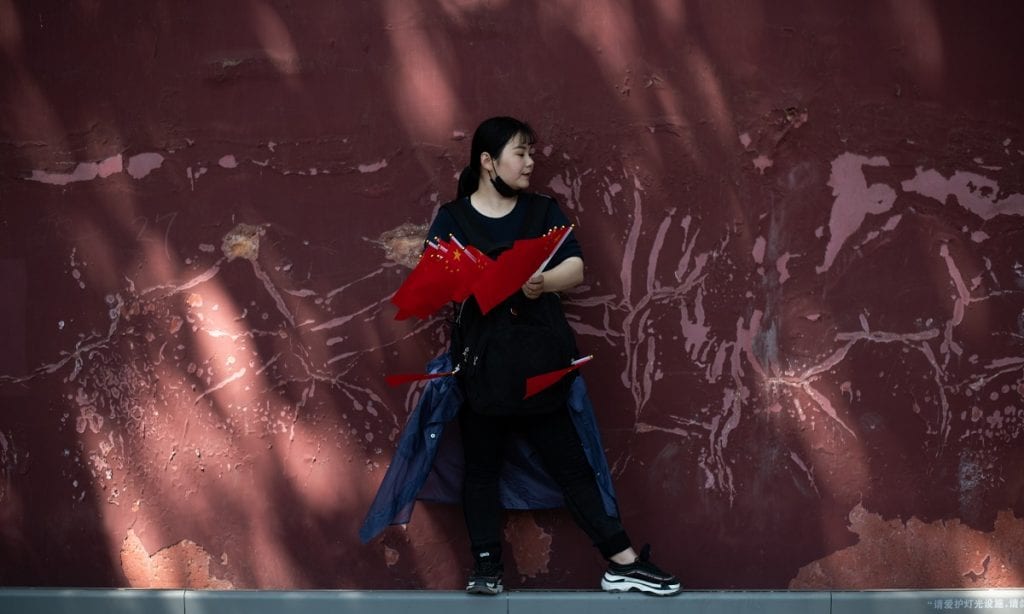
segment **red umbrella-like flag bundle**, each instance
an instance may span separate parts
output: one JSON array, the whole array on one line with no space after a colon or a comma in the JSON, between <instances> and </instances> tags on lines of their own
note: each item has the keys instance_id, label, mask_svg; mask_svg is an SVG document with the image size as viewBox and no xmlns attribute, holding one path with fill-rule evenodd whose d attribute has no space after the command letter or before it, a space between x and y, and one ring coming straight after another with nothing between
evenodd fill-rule
<instances>
[{"instance_id":1,"label":"red umbrella-like flag bundle","mask_svg":"<svg viewBox=\"0 0 1024 614\"><path fill-rule=\"evenodd\" d=\"M417 265L391 299L399 310L395 319L403 320L413 316L427 318L449 301L462 302L471 294L475 296L484 314L518 290L534 275L540 273L571 231L572 227L559 227L538 238L518 240L494 261L473 246L464 246L453 237L451 241L429 242Z\"/></svg>"},{"instance_id":2,"label":"red umbrella-like flag bundle","mask_svg":"<svg viewBox=\"0 0 1024 614\"><path fill-rule=\"evenodd\" d=\"M395 320L403 320L413 316L425 319L450 301L462 302L470 295L472 285L493 261L474 247L464 247L453 238L453 242L442 241L429 242L418 263L392 297L391 302L399 308Z\"/></svg>"},{"instance_id":3,"label":"red umbrella-like flag bundle","mask_svg":"<svg viewBox=\"0 0 1024 614\"><path fill-rule=\"evenodd\" d=\"M471 295L475 296L482 312L486 313L517 291L534 275L541 272L571 231L571 227L554 228L542 237L515 241L512 247L493 260L472 246L464 246L453 236L450 241L429 242L418 263L390 300L399 309L394 319L403 320L413 316L425 319L450 301L462 302ZM405 374L388 376L387 381L393 386L408 382L435 378L455 374L451 372L438 374ZM549 383L543 385L527 397L551 385L577 366L573 366Z\"/></svg>"}]
</instances>

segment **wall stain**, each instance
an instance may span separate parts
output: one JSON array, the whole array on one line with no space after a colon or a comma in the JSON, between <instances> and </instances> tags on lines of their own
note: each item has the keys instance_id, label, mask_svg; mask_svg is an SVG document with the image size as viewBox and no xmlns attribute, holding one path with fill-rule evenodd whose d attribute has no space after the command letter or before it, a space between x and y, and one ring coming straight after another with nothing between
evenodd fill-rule
<instances>
[{"instance_id":1,"label":"wall stain","mask_svg":"<svg viewBox=\"0 0 1024 614\"><path fill-rule=\"evenodd\" d=\"M382 233L376 241L384 250L386 258L411 269L415 267L422 252L428 229L428 225L420 225L409 223L405 223L397 227Z\"/></svg>"},{"instance_id":2,"label":"wall stain","mask_svg":"<svg viewBox=\"0 0 1024 614\"><path fill-rule=\"evenodd\" d=\"M957 519L926 523L914 517L905 522L898 519L886 520L857 504L849 514L849 529L858 535L860 541L856 545L840 550L802 567L787 588L798 590L829 590L839 586L848 590L918 588L982 588L1017 587L1024 583L1024 518L1017 518L1011 510L998 511L993 532L984 532L973 529Z\"/></svg>"},{"instance_id":3,"label":"wall stain","mask_svg":"<svg viewBox=\"0 0 1024 614\"><path fill-rule=\"evenodd\" d=\"M229 261L239 258L254 261L259 257L260 238L265 234L265 228L258 226L244 223L240 223L223 236L221 249Z\"/></svg>"},{"instance_id":4,"label":"wall stain","mask_svg":"<svg viewBox=\"0 0 1024 614\"><path fill-rule=\"evenodd\" d=\"M537 524L533 514L527 512L507 513L504 531L505 539L511 546L512 555L520 575L529 578L535 577L540 574L548 573L551 554L552 535Z\"/></svg>"},{"instance_id":5,"label":"wall stain","mask_svg":"<svg viewBox=\"0 0 1024 614\"><path fill-rule=\"evenodd\" d=\"M235 587L230 581L214 576L210 569L212 557L202 546L186 539L150 554L146 550L144 545L133 529L129 529L121 548L120 557L122 570L128 580L129 586L159 589L184 588L193 589L230 589Z\"/></svg>"}]
</instances>

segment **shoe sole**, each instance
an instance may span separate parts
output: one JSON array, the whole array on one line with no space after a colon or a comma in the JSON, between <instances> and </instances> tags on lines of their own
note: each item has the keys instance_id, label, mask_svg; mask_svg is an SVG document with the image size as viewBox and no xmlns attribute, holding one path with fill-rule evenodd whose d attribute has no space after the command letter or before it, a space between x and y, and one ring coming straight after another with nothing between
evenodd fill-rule
<instances>
[{"instance_id":1,"label":"shoe sole","mask_svg":"<svg viewBox=\"0 0 1024 614\"><path fill-rule=\"evenodd\" d=\"M664 585L662 584L656 584L633 578L618 576L609 577L608 573L602 578L601 587L605 592L627 592L634 591L659 596L670 596L675 595L681 592L681 585L677 584Z\"/></svg>"},{"instance_id":2,"label":"shoe sole","mask_svg":"<svg viewBox=\"0 0 1024 614\"><path fill-rule=\"evenodd\" d=\"M466 587L466 591L468 594L487 595L496 595L502 592L503 588L502 584L495 585L470 585Z\"/></svg>"}]
</instances>

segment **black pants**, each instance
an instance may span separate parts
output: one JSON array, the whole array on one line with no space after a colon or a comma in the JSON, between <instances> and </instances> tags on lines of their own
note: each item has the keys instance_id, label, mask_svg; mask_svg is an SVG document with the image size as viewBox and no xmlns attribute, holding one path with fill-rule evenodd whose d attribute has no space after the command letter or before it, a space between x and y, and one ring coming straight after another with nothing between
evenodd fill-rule
<instances>
[{"instance_id":1,"label":"black pants","mask_svg":"<svg viewBox=\"0 0 1024 614\"><path fill-rule=\"evenodd\" d=\"M475 558L486 552L493 560L500 559L502 510L499 498L499 479L507 435L514 431L522 435L539 454L545 469L562 490L570 513L606 559L630 547L630 541L619 520L606 514L594 473L586 457L567 407L544 414L520 416L483 416L466 407L460 413L460 424L465 455L465 474L463 486L463 507L472 549Z\"/></svg>"}]
</instances>

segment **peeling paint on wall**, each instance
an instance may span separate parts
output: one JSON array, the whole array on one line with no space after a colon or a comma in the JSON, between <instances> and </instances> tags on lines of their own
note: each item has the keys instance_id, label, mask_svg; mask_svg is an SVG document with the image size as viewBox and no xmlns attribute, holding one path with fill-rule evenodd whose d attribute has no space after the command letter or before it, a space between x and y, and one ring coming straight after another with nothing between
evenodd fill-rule
<instances>
[{"instance_id":1,"label":"peeling paint on wall","mask_svg":"<svg viewBox=\"0 0 1024 614\"><path fill-rule=\"evenodd\" d=\"M143 153L129 157L126 165L122 155L116 155L98 162L83 162L76 165L74 170L68 173L62 173L39 170L33 170L28 180L53 185L65 185L76 182L91 181L98 178L103 179L122 172L126 172L134 179L141 179L162 165L164 158L160 153Z\"/></svg>"},{"instance_id":2,"label":"peeling paint on wall","mask_svg":"<svg viewBox=\"0 0 1024 614\"><path fill-rule=\"evenodd\" d=\"M956 520L925 522L913 517L906 521L897 519L887 520L858 504L850 513L850 530L859 536L857 544L802 567L788 586L794 590L826 590L830 587L843 586L851 590L924 588L937 587L955 588L1018 587L1024 582L1024 520L1008 510L999 511L994 529L986 532L973 529Z\"/></svg>"},{"instance_id":3,"label":"peeling paint on wall","mask_svg":"<svg viewBox=\"0 0 1024 614\"><path fill-rule=\"evenodd\" d=\"M512 513L507 516L504 529L505 540L511 545L511 550L516 569L521 576L529 578L549 572L549 565L552 539L551 535L539 526L531 513Z\"/></svg>"},{"instance_id":4,"label":"peeling paint on wall","mask_svg":"<svg viewBox=\"0 0 1024 614\"><path fill-rule=\"evenodd\" d=\"M889 161L883 156L868 157L845 152L832 162L832 172L828 183L836 199L833 205L829 223L830 239L825 252L824 262L816 269L819 273L829 270L843 244L858 230L868 214L880 214L890 210L896 199L896 194L893 189L883 184L868 184L864 174L863 167L889 166Z\"/></svg>"},{"instance_id":5,"label":"peeling paint on wall","mask_svg":"<svg viewBox=\"0 0 1024 614\"><path fill-rule=\"evenodd\" d=\"M241 258L252 261L256 260L259 254L260 237L266 232L263 227L243 223L238 225L223 237L221 249L225 257L230 261L236 258Z\"/></svg>"},{"instance_id":6,"label":"peeling paint on wall","mask_svg":"<svg viewBox=\"0 0 1024 614\"><path fill-rule=\"evenodd\" d=\"M210 569L212 557L199 545L189 540L184 540L153 553L149 554L133 530L129 530L121 550L121 565L129 586L162 589L181 588L207 590L221 590L234 588L231 582L214 576Z\"/></svg>"},{"instance_id":7,"label":"peeling paint on wall","mask_svg":"<svg viewBox=\"0 0 1024 614\"><path fill-rule=\"evenodd\" d=\"M381 234L377 241L384 251L386 258L410 269L414 268L418 262L429 229L427 225L406 223Z\"/></svg>"}]
</instances>

